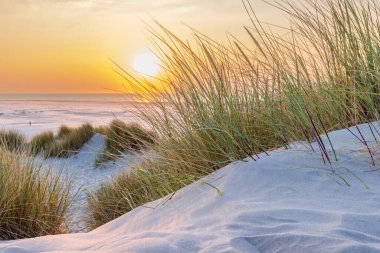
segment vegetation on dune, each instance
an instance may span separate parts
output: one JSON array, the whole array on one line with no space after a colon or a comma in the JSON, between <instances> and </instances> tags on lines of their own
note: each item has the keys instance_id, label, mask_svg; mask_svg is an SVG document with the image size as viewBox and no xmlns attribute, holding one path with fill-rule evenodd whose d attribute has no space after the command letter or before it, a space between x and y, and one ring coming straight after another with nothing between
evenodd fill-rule
<instances>
[{"instance_id":1,"label":"vegetation on dune","mask_svg":"<svg viewBox=\"0 0 380 253\"><path fill-rule=\"evenodd\" d=\"M90 210L89 224L93 227L100 225L132 209L148 202L171 194L186 185L233 161L249 157L255 160L260 159L257 154L267 150L288 145L295 140L303 140L307 143L316 142L323 159L327 163L337 159L335 152L327 152L326 146L334 146L328 141L323 141L319 136L332 130L378 120L380 111L380 25L377 20L380 10L380 4L371 0L358 1L350 0L325 0L317 1L308 0L301 6L284 1L277 2L276 6L291 17L293 28L285 30L285 36L279 36L257 20L250 2L246 1L245 6L253 27L244 27L251 42L243 43L231 37L227 46L196 32L193 43L183 41L161 25L151 31L165 71L159 78L163 82L159 86L146 80L140 81L126 72L124 77L131 83L135 83L145 100L153 101L155 106L141 112L141 116L154 130L158 140L152 146L153 156L142 157L142 162L134 165L132 173L121 175L89 196ZM366 146L367 142L357 130L356 138ZM369 156L373 152L368 148ZM372 128L375 135L377 129Z\"/></svg>"},{"instance_id":2,"label":"vegetation on dune","mask_svg":"<svg viewBox=\"0 0 380 253\"><path fill-rule=\"evenodd\" d=\"M141 187L141 182L139 182L140 178L135 176L130 175L127 173L123 173L115 179L113 184L102 184L95 194L89 194L88 197L89 208L91 211L91 215L87 221L87 225L88 229L93 229L106 223L122 215L131 210L130 205L128 202L128 198L124 198L125 190L127 188L132 189L135 187ZM149 201L148 197L147 199L141 199L141 202L145 203ZM115 200L119 200L118 204ZM139 197L144 198L144 195ZM126 177L129 180L125 180ZM110 212L108 211L113 210Z\"/></svg>"},{"instance_id":3,"label":"vegetation on dune","mask_svg":"<svg viewBox=\"0 0 380 253\"><path fill-rule=\"evenodd\" d=\"M61 125L58 131L57 137L59 138L57 139L61 139L67 136L72 133L74 129L69 127L65 125Z\"/></svg>"},{"instance_id":4,"label":"vegetation on dune","mask_svg":"<svg viewBox=\"0 0 380 253\"><path fill-rule=\"evenodd\" d=\"M135 123L127 124L120 120L113 120L110 124L109 131L107 132L106 141L107 148L113 152L120 152L120 150L126 150L130 149L134 150L141 149L145 143L153 143L153 136L139 125Z\"/></svg>"},{"instance_id":5,"label":"vegetation on dune","mask_svg":"<svg viewBox=\"0 0 380 253\"><path fill-rule=\"evenodd\" d=\"M108 126L97 126L94 128L94 132L100 134L104 136L107 135L109 128Z\"/></svg>"},{"instance_id":6,"label":"vegetation on dune","mask_svg":"<svg viewBox=\"0 0 380 253\"><path fill-rule=\"evenodd\" d=\"M18 132L16 131L0 131L0 147L6 148L5 149L13 152L18 151L22 151L25 146L26 140L25 142L25 137Z\"/></svg>"},{"instance_id":7,"label":"vegetation on dune","mask_svg":"<svg viewBox=\"0 0 380 253\"><path fill-rule=\"evenodd\" d=\"M33 137L31 141L29 143L29 149L32 155L36 155L40 153L44 152L50 148L53 144L55 140L55 137L53 132L49 131L45 132L44 132Z\"/></svg>"},{"instance_id":8,"label":"vegetation on dune","mask_svg":"<svg viewBox=\"0 0 380 253\"><path fill-rule=\"evenodd\" d=\"M0 148L0 239L6 240L22 238L27 238L60 233L65 232L64 221L67 210L71 200L69 192L70 188L70 181L61 181L59 177L53 177L49 171L45 171L33 167L32 162L28 161L26 157L21 157L21 154L14 154L4 149Z\"/></svg>"},{"instance_id":9,"label":"vegetation on dune","mask_svg":"<svg viewBox=\"0 0 380 253\"><path fill-rule=\"evenodd\" d=\"M84 144L90 140L94 133L94 129L91 125L87 123L77 128L72 129L61 136L61 138L58 137L52 145L50 145L49 150L44 153L48 157L68 157L78 151Z\"/></svg>"},{"instance_id":10,"label":"vegetation on dune","mask_svg":"<svg viewBox=\"0 0 380 253\"><path fill-rule=\"evenodd\" d=\"M146 146L151 145L154 141L154 136L151 132L146 130L139 125L135 123L128 124L120 120L116 119L112 121L107 129L101 129L104 133L106 141L106 148L103 152L98 158L96 162L98 165L107 161L112 160L123 154L126 151L136 151L140 150Z\"/></svg>"},{"instance_id":11,"label":"vegetation on dune","mask_svg":"<svg viewBox=\"0 0 380 253\"><path fill-rule=\"evenodd\" d=\"M28 144L29 150L31 155L36 155L40 153L45 157L68 157L74 154L92 137L95 132L93 127L88 123L76 128L72 128L65 125L61 126L56 136L50 131L44 132L33 137L31 141Z\"/></svg>"}]
</instances>

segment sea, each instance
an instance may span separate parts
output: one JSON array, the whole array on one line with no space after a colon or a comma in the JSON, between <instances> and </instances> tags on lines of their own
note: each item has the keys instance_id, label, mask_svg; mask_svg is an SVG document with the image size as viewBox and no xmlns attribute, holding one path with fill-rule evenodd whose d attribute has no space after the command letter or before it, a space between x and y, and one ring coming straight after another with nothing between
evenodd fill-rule
<instances>
[{"instance_id":1,"label":"sea","mask_svg":"<svg viewBox=\"0 0 380 253\"><path fill-rule=\"evenodd\" d=\"M43 131L50 131L57 132L58 128L63 124L73 127L86 123L90 123L95 126L106 125L114 119L120 119L129 122L136 122L144 124L138 117L138 110L150 106L144 101L140 101L136 95L130 94L0 94L0 130L15 130L20 132L29 138Z\"/></svg>"}]
</instances>

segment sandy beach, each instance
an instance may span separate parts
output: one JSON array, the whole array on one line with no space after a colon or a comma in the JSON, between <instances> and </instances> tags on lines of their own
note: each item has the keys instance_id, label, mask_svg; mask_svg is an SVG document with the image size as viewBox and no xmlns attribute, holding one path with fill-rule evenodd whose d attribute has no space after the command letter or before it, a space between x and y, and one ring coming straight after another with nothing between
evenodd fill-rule
<instances>
[{"instance_id":1,"label":"sandy beach","mask_svg":"<svg viewBox=\"0 0 380 253\"><path fill-rule=\"evenodd\" d=\"M110 121L116 118L131 122L137 122L142 123L136 115L136 111L144 105L138 102L134 96L122 94L111 95L103 94L99 95L89 94L63 94L51 95L42 94L20 95L15 94L13 95L0 95L0 130L12 130L21 131L22 134L30 138L44 131L51 131L56 132L61 124L65 124L73 127L78 126L86 122L99 126L108 124Z\"/></svg>"}]
</instances>

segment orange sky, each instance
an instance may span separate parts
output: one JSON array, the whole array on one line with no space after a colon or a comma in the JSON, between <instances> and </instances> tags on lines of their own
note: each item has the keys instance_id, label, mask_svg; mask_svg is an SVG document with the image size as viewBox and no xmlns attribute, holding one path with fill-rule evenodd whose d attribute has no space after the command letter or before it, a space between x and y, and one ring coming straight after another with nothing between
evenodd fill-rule
<instances>
[{"instance_id":1,"label":"orange sky","mask_svg":"<svg viewBox=\"0 0 380 253\"><path fill-rule=\"evenodd\" d=\"M11 1L0 1L0 93L96 93L109 92L113 90L123 91L123 81L113 71L108 57L112 58L128 70L135 56L146 51L149 45L144 34L144 25L141 20L149 21L152 16L181 36L189 36L190 32L182 23L189 25L217 39L224 39L227 31L239 36L243 31L242 26L250 23L240 0L13 0ZM270 21L277 18L272 9L261 2L253 1L256 10L262 19Z\"/></svg>"}]
</instances>

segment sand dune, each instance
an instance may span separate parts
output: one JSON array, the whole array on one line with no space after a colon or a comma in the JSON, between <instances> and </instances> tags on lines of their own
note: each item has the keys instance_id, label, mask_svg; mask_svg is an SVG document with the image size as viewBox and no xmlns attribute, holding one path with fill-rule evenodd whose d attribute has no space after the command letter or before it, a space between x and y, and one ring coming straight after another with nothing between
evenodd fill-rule
<instances>
[{"instance_id":1,"label":"sand dune","mask_svg":"<svg viewBox=\"0 0 380 253\"><path fill-rule=\"evenodd\" d=\"M230 164L206 178L184 188L175 194L174 198L162 205L164 200L155 201L137 209L89 233L61 235L22 240L0 242L0 252L7 252L169 252L309 252L380 252L380 165L373 166L365 148L358 139L345 129L328 134L335 145L339 160L330 165L323 162L319 152L312 152L301 143L295 143L291 149L271 151L268 156L262 154L257 162L250 159ZM361 126L364 136L373 149L376 159L380 158L376 151L377 147L368 125ZM214 187L222 191L221 197ZM375 123L379 131L379 123Z\"/></svg>"},{"instance_id":2,"label":"sand dune","mask_svg":"<svg viewBox=\"0 0 380 253\"><path fill-rule=\"evenodd\" d=\"M137 159L137 157L132 155L127 155L123 158L116 159L98 167L96 167L95 162L98 156L105 149L105 139L99 134L95 134L80 150L78 154L68 158L52 158L45 160L38 156L35 162L37 168L42 164L47 169L51 168L54 172L72 180L72 192L76 194L74 201L70 207L69 210L70 219L68 223L70 232L77 232L85 230L86 225L84 221L87 210L87 192L94 191L99 187L101 183L110 181L112 177L118 174L130 170L129 166L131 162Z\"/></svg>"}]
</instances>

